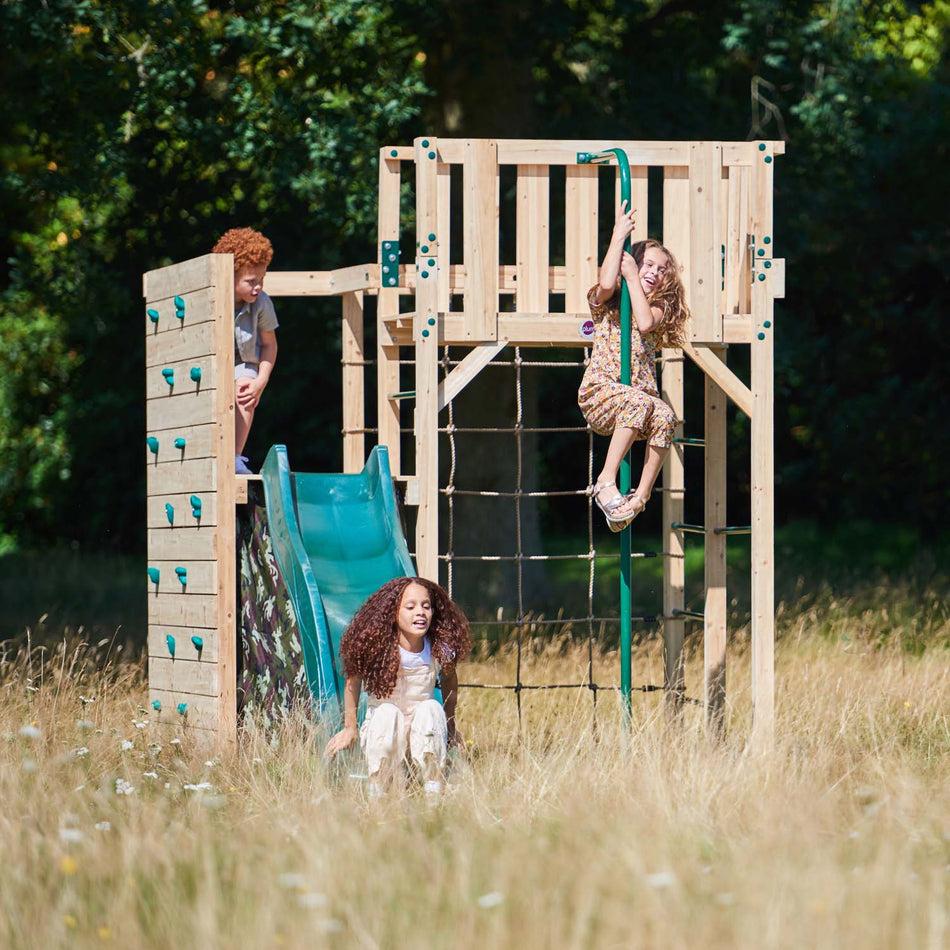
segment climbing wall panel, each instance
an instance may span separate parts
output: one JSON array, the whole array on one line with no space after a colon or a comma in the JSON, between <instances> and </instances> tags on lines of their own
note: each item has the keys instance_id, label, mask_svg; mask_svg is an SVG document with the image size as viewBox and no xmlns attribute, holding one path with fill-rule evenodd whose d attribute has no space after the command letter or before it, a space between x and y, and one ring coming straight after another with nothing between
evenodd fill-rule
<instances>
[{"instance_id":1,"label":"climbing wall panel","mask_svg":"<svg viewBox=\"0 0 950 950\"><path fill-rule=\"evenodd\" d=\"M236 608L233 359L233 261L230 255L210 255L145 274L146 321L147 611L151 719L163 729L216 743L233 741L236 722Z\"/></svg>"}]
</instances>

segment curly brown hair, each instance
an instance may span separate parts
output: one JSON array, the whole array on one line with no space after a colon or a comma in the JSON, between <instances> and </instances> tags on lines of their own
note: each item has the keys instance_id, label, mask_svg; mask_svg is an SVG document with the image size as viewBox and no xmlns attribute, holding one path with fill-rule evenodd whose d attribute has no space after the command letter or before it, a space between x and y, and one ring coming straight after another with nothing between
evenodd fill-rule
<instances>
[{"instance_id":1,"label":"curly brown hair","mask_svg":"<svg viewBox=\"0 0 950 950\"><path fill-rule=\"evenodd\" d=\"M389 581L367 599L344 632L341 640L340 653L345 676L360 676L367 692L380 699L391 694L396 684L400 661L398 642L397 614L404 592L409 585L415 583L427 589L433 610L432 619L428 633L433 657L444 671L451 671L458 661L466 658L471 647L471 634L467 619L441 586L427 579L416 577L401 577Z\"/></svg>"},{"instance_id":2,"label":"curly brown hair","mask_svg":"<svg viewBox=\"0 0 950 950\"><path fill-rule=\"evenodd\" d=\"M247 267L269 266L273 256L273 249L270 240L260 232L250 228L241 228L231 229L224 233L213 248L211 253L230 253L234 255L234 264L235 272Z\"/></svg>"},{"instance_id":3,"label":"curly brown hair","mask_svg":"<svg viewBox=\"0 0 950 950\"><path fill-rule=\"evenodd\" d=\"M656 337L658 345L665 347L680 347L686 339L685 325L690 316L690 312L685 300L685 289L682 282L678 263L670 250L654 239L647 239L633 243L630 252L639 268L642 264L646 251L651 248L656 248L668 257L669 263L662 280L653 289L648 298L648 303L662 306L664 313L662 321L652 332ZM608 308L620 310L620 279L618 279L617 292L607 302Z\"/></svg>"}]
</instances>

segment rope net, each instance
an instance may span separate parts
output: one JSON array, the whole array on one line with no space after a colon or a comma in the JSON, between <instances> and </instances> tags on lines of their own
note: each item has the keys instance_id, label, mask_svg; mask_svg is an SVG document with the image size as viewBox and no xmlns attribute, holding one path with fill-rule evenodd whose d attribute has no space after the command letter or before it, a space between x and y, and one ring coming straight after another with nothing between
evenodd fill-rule
<instances>
[{"instance_id":1,"label":"rope net","mask_svg":"<svg viewBox=\"0 0 950 950\"><path fill-rule=\"evenodd\" d=\"M574 391L589 360L590 351L585 347L582 359L530 360L523 357L521 347L515 346L510 359L494 359L483 372L507 367L513 371L514 417L508 423L495 426L457 426L455 400L447 402L447 422L438 431L448 442L448 468L446 481L439 488L446 505L440 507L440 519L445 513L445 549L438 555L444 568L445 585L451 597L456 597L456 574L458 566L473 562L511 565L515 572L515 617L508 619L472 620L473 629L515 628L515 660L514 683L459 683L460 688L512 691L516 697L519 720L522 712L522 692L529 690L588 690L595 708L599 690L619 690L619 686L598 683L595 671L595 642L611 626L619 631L620 619L617 615L599 615L595 607L595 592L598 580L598 566L610 561L619 562L620 554L598 549L593 528L599 519L590 494L586 488L535 490L525 484L525 440L540 435L583 436L586 444L586 484L594 484L594 434L588 425L565 426L529 425L525 421L524 372L529 369L571 370L570 389ZM568 626L585 631L587 662L583 678L576 682L526 683L522 677L526 631ZM525 567L536 562L586 562L586 609L580 615L549 619L532 615L525 604ZM526 504L539 504L544 499L585 498L587 549L570 553L533 553L525 550L524 514ZM457 553L457 503L464 498L510 500L514 510L514 552ZM505 490L478 490L457 482L459 438L476 434L514 437L514 486ZM453 359L449 346L444 347L440 363L443 379L460 360ZM632 623L658 625L664 618L658 614L644 614L631 617ZM683 556L660 551L639 551L630 556L640 559ZM631 687L636 692L664 691L664 685L645 684ZM616 582L608 581L615 600L619 593Z\"/></svg>"}]
</instances>

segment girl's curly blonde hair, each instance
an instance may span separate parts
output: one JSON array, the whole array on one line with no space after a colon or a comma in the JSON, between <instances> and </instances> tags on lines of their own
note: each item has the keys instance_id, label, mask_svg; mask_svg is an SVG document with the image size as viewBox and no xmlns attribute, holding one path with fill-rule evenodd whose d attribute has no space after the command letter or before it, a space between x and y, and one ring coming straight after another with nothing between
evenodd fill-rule
<instances>
[{"instance_id":1,"label":"girl's curly blonde hair","mask_svg":"<svg viewBox=\"0 0 950 950\"><path fill-rule=\"evenodd\" d=\"M676 259L670 250L654 239L647 239L633 243L630 252L639 268L642 264L647 249L656 248L668 257L669 263L662 279L653 289L648 297L648 303L662 306L664 313L661 323L651 332L655 337L658 345L664 347L680 347L686 340L685 325L690 316L690 312L685 300L685 291ZM618 279L617 292L607 302L608 308L620 310L620 279Z\"/></svg>"},{"instance_id":2,"label":"girl's curly blonde hair","mask_svg":"<svg viewBox=\"0 0 950 950\"><path fill-rule=\"evenodd\" d=\"M236 272L244 268L251 267L269 266L273 256L273 249L270 240L260 232L250 228L237 228L226 231L214 247L211 253L230 253L234 255L234 267Z\"/></svg>"}]
</instances>

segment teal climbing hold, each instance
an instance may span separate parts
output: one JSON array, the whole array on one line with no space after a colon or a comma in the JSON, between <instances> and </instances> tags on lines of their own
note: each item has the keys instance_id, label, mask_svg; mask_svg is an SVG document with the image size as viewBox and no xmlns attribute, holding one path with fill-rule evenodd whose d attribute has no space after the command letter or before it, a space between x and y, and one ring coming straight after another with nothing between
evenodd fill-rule
<instances>
[{"instance_id":1,"label":"teal climbing hold","mask_svg":"<svg viewBox=\"0 0 950 950\"><path fill-rule=\"evenodd\" d=\"M162 375L169 386L172 387L174 386L174 370L170 368L166 368L161 371Z\"/></svg>"},{"instance_id":2,"label":"teal climbing hold","mask_svg":"<svg viewBox=\"0 0 950 950\"><path fill-rule=\"evenodd\" d=\"M180 450L184 450L187 441L183 437L179 437L174 440L174 447Z\"/></svg>"},{"instance_id":3,"label":"teal climbing hold","mask_svg":"<svg viewBox=\"0 0 950 950\"><path fill-rule=\"evenodd\" d=\"M192 513L195 518L200 518L202 509L202 500L196 495L190 495L190 503L192 507Z\"/></svg>"},{"instance_id":4,"label":"teal climbing hold","mask_svg":"<svg viewBox=\"0 0 950 950\"><path fill-rule=\"evenodd\" d=\"M176 310L175 315L178 319L183 320L185 315L185 302L181 296L174 296L174 303Z\"/></svg>"},{"instance_id":5,"label":"teal climbing hold","mask_svg":"<svg viewBox=\"0 0 950 950\"><path fill-rule=\"evenodd\" d=\"M160 578L160 569L153 567L148 567L147 572L148 576L152 583L158 585Z\"/></svg>"},{"instance_id":6,"label":"teal climbing hold","mask_svg":"<svg viewBox=\"0 0 950 950\"><path fill-rule=\"evenodd\" d=\"M203 639L198 636L192 636L191 641L194 646L199 653L203 650Z\"/></svg>"},{"instance_id":7,"label":"teal climbing hold","mask_svg":"<svg viewBox=\"0 0 950 950\"><path fill-rule=\"evenodd\" d=\"M150 308L146 310L149 318L152 322L157 324L160 315L158 311L154 309Z\"/></svg>"},{"instance_id":8,"label":"teal climbing hold","mask_svg":"<svg viewBox=\"0 0 950 950\"><path fill-rule=\"evenodd\" d=\"M152 708L157 711L161 711L162 705L159 700L154 700L151 704Z\"/></svg>"},{"instance_id":9,"label":"teal climbing hold","mask_svg":"<svg viewBox=\"0 0 950 950\"><path fill-rule=\"evenodd\" d=\"M182 702L177 705L178 713L185 716L187 709L187 703Z\"/></svg>"},{"instance_id":10,"label":"teal climbing hold","mask_svg":"<svg viewBox=\"0 0 950 950\"><path fill-rule=\"evenodd\" d=\"M200 382L202 374L201 368L196 366L191 368L189 374L192 381L196 382Z\"/></svg>"},{"instance_id":11,"label":"teal climbing hold","mask_svg":"<svg viewBox=\"0 0 950 950\"><path fill-rule=\"evenodd\" d=\"M166 517L170 525L174 525L174 508L170 503L166 503L164 507L165 511Z\"/></svg>"},{"instance_id":12,"label":"teal climbing hold","mask_svg":"<svg viewBox=\"0 0 950 950\"><path fill-rule=\"evenodd\" d=\"M147 441L147 445L151 453L157 455L159 448L159 442L157 438L153 437L148 437L146 441Z\"/></svg>"},{"instance_id":13,"label":"teal climbing hold","mask_svg":"<svg viewBox=\"0 0 950 950\"><path fill-rule=\"evenodd\" d=\"M166 636L166 643L169 654L174 658L175 654L176 646L175 638L170 634Z\"/></svg>"},{"instance_id":14,"label":"teal climbing hold","mask_svg":"<svg viewBox=\"0 0 950 950\"><path fill-rule=\"evenodd\" d=\"M183 567L179 566L175 568L175 572L179 580L183 586L187 585L187 569Z\"/></svg>"}]
</instances>

